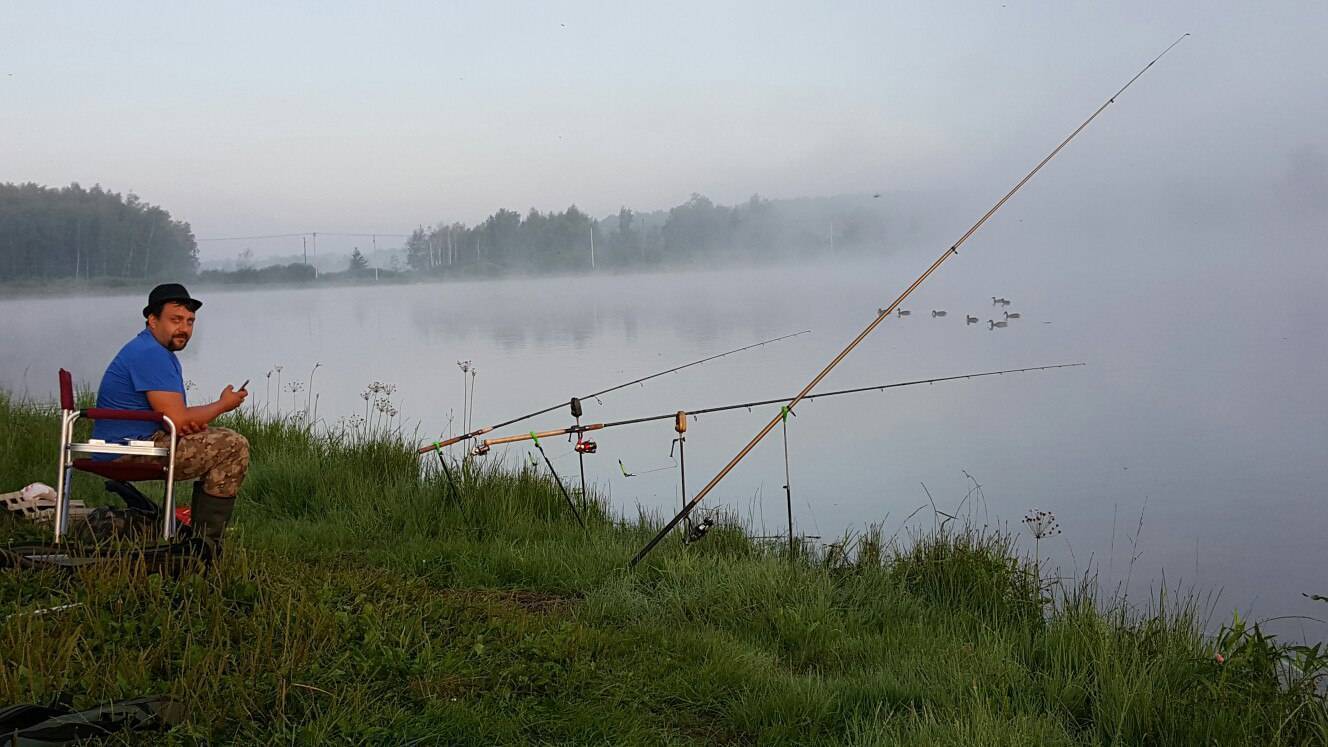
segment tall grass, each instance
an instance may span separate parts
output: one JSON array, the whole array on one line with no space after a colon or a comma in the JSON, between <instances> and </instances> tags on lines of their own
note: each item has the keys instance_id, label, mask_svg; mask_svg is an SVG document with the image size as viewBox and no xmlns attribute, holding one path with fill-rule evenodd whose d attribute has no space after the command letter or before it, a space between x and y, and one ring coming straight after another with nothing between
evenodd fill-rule
<instances>
[{"instance_id":1,"label":"tall grass","mask_svg":"<svg viewBox=\"0 0 1328 747\"><path fill-rule=\"evenodd\" d=\"M1323 677L1322 662L1289 674L1282 657L1290 650L1242 623L1215 639L1203 637L1193 602L1159 597L1147 611L1112 605L1086 583L1054 599L1006 535L947 526L894 543L871 531L854 539L852 552L796 554L752 541L730 520L690 547L667 541L633 572L624 563L659 525L651 516L624 521L591 495L582 530L545 472L529 468L467 465L458 495L432 462L419 462L400 433L317 429L250 413L228 423L250 438L254 461L221 565L204 575L150 576L124 562L69 575L0 570L0 704L44 701L60 694L82 703L168 692L186 703L189 720L165 737L176 742L508 743L1197 744L1328 744L1328 716L1313 677ZM54 479L55 418L0 395L0 487ZM31 538L33 528L0 518L0 538ZM80 477L74 487L83 501L101 498L98 482ZM40 616L25 613L62 604L80 605Z\"/></svg>"}]
</instances>

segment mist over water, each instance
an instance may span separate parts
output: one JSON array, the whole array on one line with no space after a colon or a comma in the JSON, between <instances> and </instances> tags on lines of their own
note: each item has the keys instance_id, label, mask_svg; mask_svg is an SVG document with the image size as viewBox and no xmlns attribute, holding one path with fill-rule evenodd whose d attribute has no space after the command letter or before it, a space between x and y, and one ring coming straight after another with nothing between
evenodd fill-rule
<instances>
[{"instance_id":1,"label":"mist over water","mask_svg":"<svg viewBox=\"0 0 1328 747\"><path fill-rule=\"evenodd\" d=\"M942 510L951 511L970 488L965 471L982 483L986 501L974 517L1027 535L1018 521L1032 507L1055 511L1065 532L1041 546L1067 576L1095 571L1109 589L1126 582L1137 600L1160 586L1220 590L1214 615L1223 620L1233 607L1261 616L1319 613L1300 593L1324 593L1320 557L1328 522L1328 393L1328 336L1319 318L1328 259L1289 236L1275 241L1254 228L1158 239L1144 226L1097 234L1022 223L1016 217L994 224L903 305L914 314L887 319L819 388L826 390L999 369L1084 361L1085 367L924 385L803 403L788 424L796 530L832 541L846 531L883 521L887 537L932 494ZM474 426L488 424L714 353L805 329L812 332L585 402L587 423L792 395L930 262L943 244L917 243L881 258L743 270L289 290L203 291L196 337L180 357L199 401L247 378L258 407L303 408L314 363L319 417L330 423L366 411L361 392L374 380L395 384L398 418L423 441L461 430L463 359L477 366ZM18 298L0 301L0 385L38 399L51 396L60 366L94 387L109 359L141 326L139 296ZM586 457L587 479L621 510L672 513L681 502L670 452L673 423L665 421L592 433L600 453ZM777 430L702 505L731 508L765 534L784 532L783 453ZM698 417L687 433L688 486L695 492L778 410L768 407ZM569 486L577 483L577 459L569 443L553 438L545 446ZM567 425L565 409L508 429L512 433ZM991 331L986 320L1004 318L990 297L1006 296L1022 318ZM1324 638L1323 625L1295 620L1274 627L1295 636ZM530 446L496 447L488 459L525 460ZM306 383L303 392L278 391L275 366L282 365L281 384ZM930 508L910 523L930 527ZM638 477L624 478L617 460Z\"/></svg>"}]
</instances>

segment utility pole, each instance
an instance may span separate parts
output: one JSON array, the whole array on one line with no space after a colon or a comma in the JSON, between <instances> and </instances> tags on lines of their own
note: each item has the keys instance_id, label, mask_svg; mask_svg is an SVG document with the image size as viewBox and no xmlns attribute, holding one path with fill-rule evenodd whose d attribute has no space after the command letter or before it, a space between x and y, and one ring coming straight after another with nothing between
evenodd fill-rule
<instances>
[{"instance_id":1,"label":"utility pole","mask_svg":"<svg viewBox=\"0 0 1328 747\"><path fill-rule=\"evenodd\" d=\"M594 229L595 227L593 219L590 223L590 261L592 272L595 268L594 234Z\"/></svg>"},{"instance_id":2,"label":"utility pole","mask_svg":"<svg viewBox=\"0 0 1328 747\"><path fill-rule=\"evenodd\" d=\"M301 236L302 240L303 260L305 265L308 265L308 254L307 237Z\"/></svg>"},{"instance_id":3,"label":"utility pole","mask_svg":"<svg viewBox=\"0 0 1328 747\"><path fill-rule=\"evenodd\" d=\"M315 265L314 269L315 273L315 279L317 279L319 275L318 269L316 265L317 247L317 232L312 232L312 241L315 259Z\"/></svg>"}]
</instances>

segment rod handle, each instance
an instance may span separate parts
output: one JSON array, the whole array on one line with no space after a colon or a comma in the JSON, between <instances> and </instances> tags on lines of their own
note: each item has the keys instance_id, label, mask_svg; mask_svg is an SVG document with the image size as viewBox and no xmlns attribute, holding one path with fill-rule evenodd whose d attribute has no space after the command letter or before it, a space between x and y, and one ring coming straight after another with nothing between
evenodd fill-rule
<instances>
[{"instance_id":1,"label":"rod handle","mask_svg":"<svg viewBox=\"0 0 1328 747\"><path fill-rule=\"evenodd\" d=\"M416 453L424 454L482 435L492 430L492 427L486 427L475 431L428 444L419 448Z\"/></svg>"}]
</instances>

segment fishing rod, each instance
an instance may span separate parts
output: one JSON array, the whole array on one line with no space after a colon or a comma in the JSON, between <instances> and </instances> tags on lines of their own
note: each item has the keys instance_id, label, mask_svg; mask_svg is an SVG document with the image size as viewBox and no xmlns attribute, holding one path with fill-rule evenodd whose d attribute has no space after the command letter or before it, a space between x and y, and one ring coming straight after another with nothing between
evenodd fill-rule
<instances>
[{"instance_id":1,"label":"fishing rod","mask_svg":"<svg viewBox=\"0 0 1328 747\"><path fill-rule=\"evenodd\" d=\"M803 330L730 350L667 369L578 398L582 400L599 397L615 391L694 366L758 347L810 333L812 330ZM417 453L423 454L464 441L476 438L497 429L518 423L531 418L551 412L567 405L567 401L559 403L497 424L477 429L455 437L434 442L419 448Z\"/></svg>"},{"instance_id":2,"label":"fishing rod","mask_svg":"<svg viewBox=\"0 0 1328 747\"><path fill-rule=\"evenodd\" d=\"M958 249L995 213L1038 172L1127 89L1159 60L1186 37L1188 33L1180 37L1147 64L1023 177L953 244L948 248L886 308L879 309L876 317L801 390L786 406L791 412L833 369L902 304L904 300L949 258L958 255ZM697 494L678 514L631 559L629 565L634 568L702 499L782 421L777 415L759 431Z\"/></svg>"},{"instance_id":3,"label":"fishing rod","mask_svg":"<svg viewBox=\"0 0 1328 747\"><path fill-rule=\"evenodd\" d=\"M482 440L475 448L475 455L486 454L492 446L513 443L540 438L547 438L564 435L578 435L588 432L667 419L676 419L700 415L789 402L789 396L717 406L694 410L684 410L662 414L601 423L577 424L563 428L534 433L527 433ZM1017 373L1085 366L1083 362L972 373L875 385L813 394L800 398L807 400L918 385ZM680 435L686 431L685 421L677 419L676 423L683 423L681 431L675 426Z\"/></svg>"}]
</instances>

